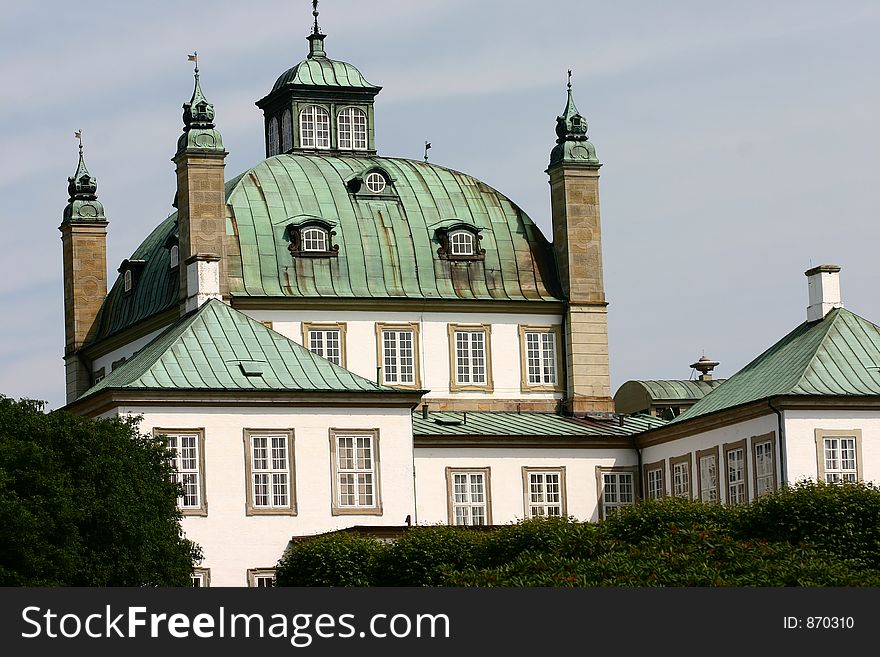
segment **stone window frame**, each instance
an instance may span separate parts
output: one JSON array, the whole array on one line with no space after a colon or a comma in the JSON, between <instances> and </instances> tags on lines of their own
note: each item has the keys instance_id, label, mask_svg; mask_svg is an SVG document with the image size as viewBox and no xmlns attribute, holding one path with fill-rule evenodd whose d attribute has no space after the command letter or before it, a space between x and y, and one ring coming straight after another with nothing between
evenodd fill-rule
<instances>
[{"instance_id":1,"label":"stone window frame","mask_svg":"<svg viewBox=\"0 0 880 657\"><path fill-rule=\"evenodd\" d=\"M758 468L757 449L758 445L770 443L771 465L771 485L770 492L778 490L777 464L776 431L771 431L761 435L752 436L750 439L750 449L752 461L752 475L753 491L754 495L753 499L757 499L761 496L758 492Z\"/></svg>"},{"instance_id":2,"label":"stone window frame","mask_svg":"<svg viewBox=\"0 0 880 657\"><path fill-rule=\"evenodd\" d=\"M721 503L721 470L719 447L717 445L706 449L696 451L694 462L695 478L697 484L695 488L695 498L704 503ZM702 495L702 476L701 459L709 456L714 456L716 473L715 490L716 500L703 500Z\"/></svg>"},{"instance_id":3,"label":"stone window frame","mask_svg":"<svg viewBox=\"0 0 880 657\"><path fill-rule=\"evenodd\" d=\"M479 473L483 475L483 485L485 516L485 525L492 525L491 469L489 466L481 467L455 467L447 466L445 470L447 490L447 516L448 524L452 526L460 526L455 524L454 501L454 487L453 478L455 474L462 474ZM472 523L466 526L474 526Z\"/></svg>"},{"instance_id":4,"label":"stone window frame","mask_svg":"<svg viewBox=\"0 0 880 657\"><path fill-rule=\"evenodd\" d=\"M276 574L276 568L251 568L247 570L247 586L250 588L260 588L257 583L259 578L271 577L273 587L275 586Z\"/></svg>"},{"instance_id":5,"label":"stone window frame","mask_svg":"<svg viewBox=\"0 0 880 657\"><path fill-rule=\"evenodd\" d=\"M302 322L301 326L303 345L305 348L311 351L310 344L310 331L316 331L339 330L340 354L340 361L339 366L346 368L347 358L346 339L347 323L343 322Z\"/></svg>"},{"instance_id":6,"label":"stone window frame","mask_svg":"<svg viewBox=\"0 0 880 657\"><path fill-rule=\"evenodd\" d=\"M561 374L563 370L562 352L561 348L562 338L561 325L518 325L520 352L520 386L521 392L543 391L548 392L564 392L564 385ZM555 363L555 382L551 384L543 383L530 383L528 379L528 362L526 333L553 334L555 339L554 349Z\"/></svg>"},{"instance_id":7,"label":"stone window frame","mask_svg":"<svg viewBox=\"0 0 880 657\"><path fill-rule=\"evenodd\" d=\"M689 452L680 456L669 458L669 495L672 497L680 497L683 499L694 499L694 490L693 461L691 453ZM687 495L683 496L676 495L675 490L675 477L674 479L675 466L683 463L686 467L688 482L688 486Z\"/></svg>"},{"instance_id":8,"label":"stone window frame","mask_svg":"<svg viewBox=\"0 0 880 657\"><path fill-rule=\"evenodd\" d=\"M192 586L195 588L199 588L210 587L211 575L211 568L197 567L192 569L191 576L192 581L198 579L202 582L199 587Z\"/></svg>"},{"instance_id":9,"label":"stone window frame","mask_svg":"<svg viewBox=\"0 0 880 657\"><path fill-rule=\"evenodd\" d=\"M449 386L450 392L470 391L491 392L495 391L492 372L492 353L491 346L492 324L463 324L447 323L450 368L449 373ZM457 382L457 355L455 334L459 332L483 332L484 338L486 381L478 384Z\"/></svg>"},{"instance_id":10,"label":"stone window frame","mask_svg":"<svg viewBox=\"0 0 880 657\"><path fill-rule=\"evenodd\" d=\"M642 499L663 499L668 496L667 489L667 483L666 460L661 458L661 460L649 463L643 464L644 495ZM660 494L659 498L655 498L651 497L649 489L649 472L655 472L660 471Z\"/></svg>"},{"instance_id":11,"label":"stone window frame","mask_svg":"<svg viewBox=\"0 0 880 657\"><path fill-rule=\"evenodd\" d=\"M829 429L815 428L814 432L816 444L817 462L817 480L820 482L826 482L826 475L824 446L825 438L832 438L851 437L855 439L856 477L856 481L864 481L863 474L862 443L862 429Z\"/></svg>"},{"instance_id":12,"label":"stone window frame","mask_svg":"<svg viewBox=\"0 0 880 657\"><path fill-rule=\"evenodd\" d=\"M420 324L416 322L376 322L375 326L377 353L377 367L381 368L381 379L382 385L396 388L417 390L421 388L420 329ZM410 330L413 334L413 355L414 381L410 383L389 383L385 379L384 331L403 331Z\"/></svg>"},{"instance_id":13,"label":"stone window frame","mask_svg":"<svg viewBox=\"0 0 880 657\"><path fill-rule=\"evenodd\" d=\"M747 439L743 438L741 440L729 443L724 443L722 449L724 470L725 494L725 500L727 504L734 505L747 504L751 501L749 471L749 448ZM743 465L742 482L744 494L744 499L738 502L731 501L730 489L731 483L729 478L728 453L742 449L743 461Z\"/></svg>"},{"instance_id":14,"label":"stone window frame","mask_svg":"<svg viewBox=\"0 0 880 657\"><path fill-rule=\"evenodd\" d=\"M632 478L632 485L633 499L632 504L622 504L615 506L631 506L636 504L640 501L638 481L638 477L639 473L638 466L596 466L597 500L597 507L599 520L603 520L607 519L604 498L604 475L608 473L629 473Z\"/></svg>"},{"instance_id":15,"label":"stone window frame","mask_svg":"<svg viewBox=\"0 0 880 657\"><path fill-rule=\"evenodd\" d=\"M331 480L331 515L336 516L346 515L383 516L381 488L380 432L380 428L340 428L334 427L329 429ZM337 436L364 436L369 435L372 439L371 447L372 455L373 492L374 502L373 506L344 506L339 503Z\"/></svg>"},{"instance_id":16,"label":"stone window frame","mask_svg":"<svg viewBox=\"0 0 880 657\"><path fill-rule=\"evenodd\" d=\"M243 433L244 460L245 466L245 488L246 516L297 516L296 478L295 451L295 432L293 428L284 429L244 428ZM288 502L287 506L273 507L256 506L254 502L252 477L253 473L252 461L253 457L251 442L252 437L280 436L284 435L287 440L288 492Z\"/></svg>"},{"instance_id":17,"label":"stone window frame","mask_svg":"<svg viewBox=\"0 0 880 657\"><path fill-rule=\"evenodd\" d=\"M560 497L560 517L564 518L568 517L567 499L566 466L551 466L547 467L533 466L522 466L521 470L522 474L523 488L523 517L527 519L538 517L557 517L555 516L536 516L531 514L530 477L531 474L549 473L559 475ZM546 503L542 506L549 506Z\"/></svg>"},{"instance_id":18,"label":"stone window frame","mask_svg":"<svg viewBox=\"0 0 880 657\"><path fill-rule=\"evenodd\" d=\"M152 436L157 439L165 436L164 442L167 448L167 437L171 436L192 435L197 435L199 490L200 505L196 507L183 507L178 505L178 508L183 516L208 517L208 505L206 487L205 449L206 431L204 427L196 428L173 428L153 427Z\"/></svg>"}]
</instances>

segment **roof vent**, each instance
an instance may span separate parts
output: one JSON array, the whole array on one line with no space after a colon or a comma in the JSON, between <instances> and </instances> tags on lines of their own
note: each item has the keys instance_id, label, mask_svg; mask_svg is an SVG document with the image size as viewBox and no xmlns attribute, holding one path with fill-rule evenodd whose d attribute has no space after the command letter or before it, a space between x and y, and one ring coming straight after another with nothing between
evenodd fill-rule
<instances>
[{"instance_id":1,"label":"roof vent","mask_svg":"<svg viewBox=\"0 0 880 657\"><path fill-rule=\"evenodd\" d=\"M691 364L690 367L700 372L699 381L709 381L713 380L712 372L720 363L711 359L707 355L702 355L699 360Z\"/></svg>"},{"instance_id":2,"label":"roof vent","mask_svg":"<svg viewBox=\"0 0 880 657\"><path fill-rule=\"evenodd\" d=\"M240 361L239 364L243 374L248 377L262 377L264 372L263 371L262 363L253 361Z\"/></svg>"}]
</instances>

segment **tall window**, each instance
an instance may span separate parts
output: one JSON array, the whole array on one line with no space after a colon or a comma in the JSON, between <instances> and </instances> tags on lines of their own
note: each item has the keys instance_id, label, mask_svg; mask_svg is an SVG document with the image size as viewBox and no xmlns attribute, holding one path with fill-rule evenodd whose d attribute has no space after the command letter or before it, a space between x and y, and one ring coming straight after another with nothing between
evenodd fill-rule
<instances>
[{"instance_id":1,"label":"tall window","mask_svg":"<svg viewBox=\"0 0 880 657\"><path fill-rule=\"evenodd\" d=\"M347 107L340 112L337 117L338 139L338 147L342 150L366 150L368 146L367 141L367 116L365 112L360 109L353 107Z\"/></svg>"},{"instance_id":2,"label":"tall window","mask_svg":"<svg viewBox=\"0 0 880 657\"><path fill-rule=\"evenodd\" d=\"M564 468L540 469L523 468L523 475L525 490L525 510L527 518L540 517L559 517L565 515L564 484Z\"/></svg>"},{"instance_id":3,"label":"tall window","mask_svg":"<svg viewBox=\"0 0 880 657\"><path fill-rule=\"evenodd\" d=\"M301 230L301 250L304 252L325 252L329 250L327 236L327 231L322 228L316 227L310 227Z\"/></svg>"},{"instance_id":4,"label":"tall window","mask_svg":"<svg viewBox=\"0 0 880 657\"><path fill-rule=\"evenodd\" d=\"M633 505L635 501L634 474L631 470L627 471L604 470L599 468L600 481L601 488L599 498L601 502L601 518L609 517L624 507Z\"/></svg>"},{"instance_id":5,"label":"tall window","mask_svg":"<svg viewBox=\"0 0 880 657\"><path fill-rule=\"evenodd\" d=\"M755 496L759 497L764 494L775 490L775 434L771 433L764 436L752 437L753 455Z\"/></svg>"},{"instance_id":6,"label":"tall window","mask_svg":"<svg viewBox=\"0 0 880 657\"><path fill-rule=\"evenodd\" d=\"M181 495L178 499L178 506L184 515L207 515L204 482L204 433L203 429L185 430L169 430L156 428L153 432L155 436L165 436L166 445L172 453L171 463L175 470L173 481L180 484L183 490Z\"/></svg>"},{"instance_id":7,"label":"tall window","mask_svg":"<svg viewBox=\"0 0 880 657\"><path fill-rule=\"evenodd\" d=\"M278 122L276 118L272 117L269 122L268 131L268 153L270 157L276 155L280 152L279 141L279 135Z\"/></svg>"},{"instance_id":8,"label":"tall window","mask_svg":"<svg viewBox=\"0 0 880 657\"><path fill-rule=\"evenodd\" d=\"M645 492L648 499L662 499L665 495L665 483L664 479L665 461L656 462L644 465L645 481Z\"/></svg>"},{"instance_id":9,"label":"tall window","mask_svg":"<svg viewBox=\"0 0 880 657\"><path fill-rule=\"evenodd\" d=\"M718 467L717 447L710 450L704 450L697 453L700 499L703 502L714 502L718 500L719 496Z\"/></svg>"},{"instance_id":10,"label":"tall window","mask_svg":"<svg viewBox=\"0 0 880 657\"><path fill-rule=\"evenodd\" d=\"M247 508L247 515L283 513L290 514L295 513L292 459L293 455L293 431L267 431L245 430L246 468L249 481Z\"/></svg>"},{"instance_id":11,"label":"tall window","mask_svg":"<svg viewBox=\"0 0 880 657\"><path fill-rule=\"evenodd\" d=\"M379 361L382 367L382 382L387 385L416 387L418 383L417 344L418 324L410 324L402 326L377 324L377 337L379 344Z\"/></svg>"},{"instance_id":12,"label":"tall window","mask_svg":"<svg viewBox=\"0 0 880 657\"><path fill-rule=\"evenodd\" d=\"M464 230L453 231L449 235L449 248L451 256L470 256L475 254L475 240L474 236L471 232Z\"/></svg>"},{"instance_id":13,"label":"tall window","mask_svg":"<svg viewBox=\"0 0 880 657\"><path fill-rule=\"evenodd\" d=\"M672 492L673 496L688 499L691 497L690 479L690 454L683 456L670 459L671 478Z\"/></svg>"},{"instance_id":14,"label":"tall window","mask_svg":"<svg viewBox=\"0 0 880 657\"><path fill-rule=\"evenodd\" d=\"M333 484L333 513L337 515L343 513L353 513L360 514L367 513L376 514L381 512L377 479L378 475L378 432L346 432L333 430L331 434L331 443L334 478Z\"/></svg>"},{"instance_id":15,"label":"tall window","mask_svg":"<svg viewBox=\"0 0 880 657\"><path fill-rule=\"evenodd\" d=\"M287 153L291 149L293 144L292 129L292 124L291 113L289 109L285 109L281 121L281 152Z\"/></svg>"},{"instance_id":16,"label":"tall window","mask_svg":"<svg viewBox=\"0 0 880 657\"><path fill-rule=\"evenodd\" d=\"M471 327L450 325L452 365L450 389L491 389L491 374L489 368L490 359L488 339L489 335L489 326Z\"/></svg>"},{"instance_id":17,"label":"tall window","mask_svg":"<svg viewBox=\"0 0 880 657\"><path fill-rule=\"evenodd\" d=\"M735 443L725 444L724 450L727 492L727 502L733 505L748 503L749 495L747 477L747 464L746 460L747 448L745 439Z\"/></svg>"},{"instance_id":18,"label":"tall window","mask_svg":"<svg viewBox=\"0 0 880 657\"><path fill-rule=\"evenodd\" d=\"M455 470L447 468L448 501L450 512L450 524L459 525L485 525L491 523L488 490L489 469L485 468L473 470Z\"/></svg>"},{"instance_id":19,"label":"tall window","mask_svg":"<svg viewBox=\"0 0 880 657\"><path fill-rule=\"evenodd\" d=\"M123 288L124 292L131 292L133 285L133 281L132 272L130 269L126 269L123 275Z\"/></svg>"},{"instance_id":20,"label":"tall window","mask_svg":"<svg viewBox=\"0 0 880 657\"><path fill-rule=\"evenodd\" d=\"M179 246L175 244L171 246L169 251L170 259L170 268L175 268L179 266Z\"/></svg>"},{"instance_id":21,"label":"tall window","mask_svg":"<svg viewBox=\"0 0 880 657\"><path fill-rule=\"evenodd\" d=\"M536 327L520 326L520 339L522 352L522 366L523 370L522 389L539 387L544 388L550 387L556 389L558 381L558 327Z\"/></svg>"},{"instance_id":22,"label":"tall window","mask_svg":"<svg viewBox=\"0 0 880 657\"><path fill-rule=\"evenodd\" d=\"M842 482L857 482L856 453L856 437L825 437L824 442L825 481L829 483Z\"/></svg>"},{"instance_id":23,"label":"tall window","mask_svg":"<svg viewBox=\"0 0 880 657\"><path fill-rule=\"evenodd\" d=\"M312 148L325 149L330 148L330 118L328 112L319 106L312 105L303 109L300 114L300 146L304 148Z\"/></svg>"},{"instance_id":24,"label":"tall window","mask_svg":"<svg viewBox=\"0 0 880 657\"><path fill-rule=\"evenodd\" d=\"M345 366L345 324L341 323L331 324L313 324L303 323L303 330L304 344L314 353L338 365Z\"/></svg>"}]
</instances>

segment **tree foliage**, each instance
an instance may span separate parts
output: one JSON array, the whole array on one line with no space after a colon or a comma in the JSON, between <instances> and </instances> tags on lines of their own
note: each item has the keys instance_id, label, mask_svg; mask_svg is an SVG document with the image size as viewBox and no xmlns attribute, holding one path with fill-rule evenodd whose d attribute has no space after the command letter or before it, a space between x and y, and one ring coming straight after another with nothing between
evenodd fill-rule
<instances>
[{"instance_id":1,"label":"tree foliage","mask_svg":"<svg viewBox=\"0 0 880 657\"><path fill-rule=\"evenodd\" d=\"M139 433L137 419L86 419L61 411L44 414L36 401L14 401L0 395L0 586L165 586L188 585L192 566L202 558L199 548L181 535L177 505L178 486L173 483L169 454L162 442Z\"/></svg>"},{"instance_id":2,"label":"tree foliage","mask_svg":"<svg viewBox=\"0 0 880 657\"><path fill-rule=\"evenodd\" d=\"M540 519L525 521L488 531L442 526L414 527L390 545L359 536L333 535L331 543L335 553L352 556L357 545L356 559L328 559L321 538L291 546L278 566L278 585L319 586L349 585L351 568L356 569L358 586L591 586L880 586L880 490L870 484L832 484L803 482L747 505L734 507L677 499L644 502L623 510L601 523L587 523L566 519ZM321 563L318 569L304 565Z\"/></svg>"}]
</instances>

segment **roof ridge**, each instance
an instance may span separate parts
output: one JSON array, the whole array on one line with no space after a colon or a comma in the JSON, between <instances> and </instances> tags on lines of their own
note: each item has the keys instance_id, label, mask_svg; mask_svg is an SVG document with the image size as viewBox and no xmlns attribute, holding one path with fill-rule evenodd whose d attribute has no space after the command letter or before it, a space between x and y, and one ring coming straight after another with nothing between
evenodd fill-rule
<instances>
[{"instance_id":1,"label":"roof ridge","mask_svg":"<svg viewBox=\"0 0 880 657\"><path fill-rule=\"evenodd\" d=\"M827 325L813 352L807 360L805 368L800 374L797 380L786 392L790 393L798 388L805 380L807 371L810 370L812 364L815 359L824 346L829 334L834 327L838 318L842 315L838 311L843 310L842 306L837 308L832 308L819 322L823 324L829 317L829 315L833 315Z\"/></svg>"}]
</instances>

